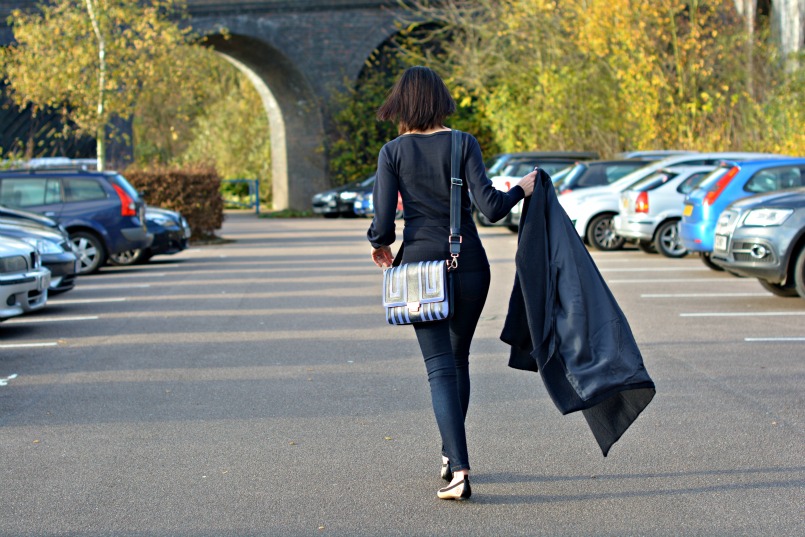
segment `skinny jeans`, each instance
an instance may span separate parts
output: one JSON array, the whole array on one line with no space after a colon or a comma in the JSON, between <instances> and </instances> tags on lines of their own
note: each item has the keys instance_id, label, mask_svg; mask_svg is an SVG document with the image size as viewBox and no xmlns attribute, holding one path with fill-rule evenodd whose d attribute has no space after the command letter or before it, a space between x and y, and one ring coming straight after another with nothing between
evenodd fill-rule
<instances>
[{"instance_id":1,"label":"skinny jeans","mask_svg":"<svg viewBox=\"0 0 805 537\"><path fill-rule=\"evenodd\" d=\"M463 272L459 270L453 273L454 315L450 320L413 324L426 367L431 394L433 409L442 440L442 453L449 458L451 471L470 470L465 429L465 423L470 397L469 353L471 342L487 297L490 283L490 270L487 266L485 270Z\"/></svg>"}]
</instances>

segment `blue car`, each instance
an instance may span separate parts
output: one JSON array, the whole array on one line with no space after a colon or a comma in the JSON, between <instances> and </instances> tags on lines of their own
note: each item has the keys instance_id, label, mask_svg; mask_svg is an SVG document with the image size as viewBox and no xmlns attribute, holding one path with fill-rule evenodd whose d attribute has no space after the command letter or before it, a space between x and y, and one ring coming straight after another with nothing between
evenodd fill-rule
<instances>
[{"instance_id":1,"label":"blue car","mask_svg":"<svg viewBox=\"0 0 805 537\"><path fill-rule=\"evenodd\" d=\"M752 195L805 186L805 158L777 158L733 163L723 163L686 197L679 232L682 243L690 252L698 252L707 266L716 270L722 270L710 260L710 254L716 246L715 241L715 228L721 212L732 202Z\"/></svg>"}]
</instances>

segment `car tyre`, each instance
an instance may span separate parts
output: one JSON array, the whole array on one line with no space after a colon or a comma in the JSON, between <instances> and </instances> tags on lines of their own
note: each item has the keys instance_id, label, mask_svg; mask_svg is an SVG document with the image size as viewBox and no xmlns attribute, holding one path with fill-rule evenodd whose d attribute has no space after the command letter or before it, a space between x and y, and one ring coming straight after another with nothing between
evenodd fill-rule
<instances>
[{"instance_id":1,"label":"car tyre","mask_svg":"<svg viewBox=\"0 0 805 537\"><path fill-rule=\"evenodd\" d=\"M799 253L795 264L794 281L795 289L801 298L805 299L805 247L803 247Z\"/></svg>"},{"instance_id":2,"label":"car tyre","mask_svg":"<svg viewBox=\"0 0 805 537\"><path fill-rule=\"evenodd\" d=\"M588 227L587 236L591 245L598 250L605 251L613 251L622 249L626 240L614 233L614 214L604 214L596 217L592 220Z\"/></svg>"},{"instance_id":3,"label":"car tyre","mask_svg":"<svg viewBox=\"0 0 805 537\"><path fill-rule=\"evenodd\" d=\"M679 234L679 220L670 220L662 223L657 230L654 241L654 245L658 252L666 257L673 258L680 258L686 256L688 252L682 243Z\"/></svg>"},{"instance_id":4,"label":"car tyre","mask_svg":"<svg viewBox=\"0 0 805 537\"><path fill-rule=\"evenodd\" d=\"M109 260L110 264L120 266L128 266L142 263L148 260L149 256L146 255L144 250L140 249L136 249L109 255Z\"/></svg>"},{"instance_id":5,"label":"car tyre","mask_svg":"<svg viewBox=\"0 0 805 537\"><path fill-rule=\"evenodd\" d=\"M701 252L700 257L703 263L709 268L715 271L720 272L725 270L716 264L711 260L709 252Z\"/></svg>"},{"instance_id":6,"label":"car tyre","mask_svg":"<svg viewBox=\"0 0 805 537\"><path fill-rule=\"evenodd\" d=\"M638 249L643 252L649 254L658 254L657 250L655 247L653 242L648 240L639 240L636 244Z\"/></svg>"},{"instance_id":7,"label":"car tyre","mask_svg":"<svg viewBox=\"0 0 805 537\"><path fill-rule=\"evenodd\" d=\"M768 291L776 296L783 297L795 297L799 296L795 285L790 284L785 286L778 284L772 283L762 279L758 279L758 280L762 287Z\"/></svg>"},{"instance_id":8,"label":"car tyre","mask_svg":"<svg viewBox=\"0 0 805 537\"><path fill-rule=\"evenodd\" d=\"M78 274L82 275L94 273L102 267L106 261L107 257L107 253L103 243L98 236L93 233L84 231L79 231L71 234L70 238L76 254L79 259L79 269Z\"/></svg>"}]
</instances>

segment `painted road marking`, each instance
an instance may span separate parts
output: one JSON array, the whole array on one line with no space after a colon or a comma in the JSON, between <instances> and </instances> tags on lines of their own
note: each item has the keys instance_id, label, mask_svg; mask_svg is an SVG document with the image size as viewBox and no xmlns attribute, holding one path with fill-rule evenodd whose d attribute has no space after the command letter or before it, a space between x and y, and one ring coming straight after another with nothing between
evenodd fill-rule
<instances>
[{"instance_id":1,"label":"painted road marking","mask_svg":"<svg viewBox=\"0 0 805 537\"><path fill-rule=\"evenodd\" d=\"M128 299L125 297L121 297L117 298L108 298L86 299L64 300L48 300L48 304L55 305L62 305L85 304L103 303L122 302L126 301Z\"/></svg>"},{"instance_id":2,"label":"painted road marking","mask_svg":"<svg viewBox=\"0 0 805 537\"><path fill-rule=\"evenodd\" d=\"M77 285L75 289L86 290L103 290L108 289L113 287L118 288L122 285L120 284L114 284L110 283L110 284L82 285ZM126 284L125 287L128 288L148 288L152 286L149 284Z\"/></svg>"},{"instance_id":3,"label":"painted road marking","mask_svg":"<svg viewBox=\"0 0 805 537\"><path fill-rule=\"evenodd\" d=\"M0 386L4 386L8 385L8 382L16 378L17 378L18 374L13 374L8 377L4 378L0 378Z\"/></svg>"},{"instance_id":4,"label":"painted road marking","mask_svg":"<svg viewBox=\"0 0 805 537\"><path fill-rule=\"evenodd\" d=\"M744 342L805 342L805 337L769 337L767 338L744 338Z\"/></svg>"},{"instance_id":5,"label":"painted road marking","mask_svg":"<svg viewBox=\"0 0 805 537\"><path fill-rule=\"evenodd\" d=\"M8 344L0 344L0 349L22 348L41 347L49 347L58 346L58 342L44 342L40 343L30 343Z\"/></svg>"},{"instance_id":6,"label":"painted road marking","mask_svg":"<svg viewBox=\"0 0 805 537\"><path fill-rule=\"evenodd\" d=\"M710 297L752 297L756 296L767 297L775 297L770 293L758 292L760 293L688 293L666 294L641 294L641 298L687 298Z\"/></svg>"},{"instance_id":7,"label":"painted road marking","mask_svg":"<svg viewBox=\"0 0 805 537\"><path fill-rule=\"evenodd\" d=\"M77 316L73 317L54 317L32 318L21 318L4 321L4 324L17 324L38 323L61 322L66 322L90 320L96 320L100 318L97 316Z\"/></svg>"},{"instance_id":8,"label":"painted road marking","mask_svg":"<svg viewBox=\"0 0 805 537\"><path fill-rule=\"evenodd\" d=\"M623 279L605 280L609 283L685 283L696 282L719 283L737 283L742 282L757 285L756 279L742 279L736 278L732 279L726 278L681 278L679 279Z\"/></svg>"},{"instance_id":9,"label":"painted road marking","mask_svg":"<svg viewBox=\"0 0 805 537\"><path fill-rule=\"evenodd\" d=\"M791 311L787 312L717 312L695 313L680 313L680 317L743 317L766 316L794 316L805 315L805 311Z\"/></svg>"}]
</instances>

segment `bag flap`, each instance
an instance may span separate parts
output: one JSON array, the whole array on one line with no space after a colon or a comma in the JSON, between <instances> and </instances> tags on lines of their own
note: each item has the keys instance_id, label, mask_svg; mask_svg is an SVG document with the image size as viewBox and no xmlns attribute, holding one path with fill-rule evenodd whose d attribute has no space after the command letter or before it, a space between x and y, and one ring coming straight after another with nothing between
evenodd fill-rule
<instances>
[{"instance_id":1,"label":"bag flap","mask_svg":"<svg viewBox=\"0 0 805 537\"><path fill-rule=\"evenodd\" d=\"M410 263L384 270L384 277L383 302L384 307L391 307L404 306L410 303L432 303L446 300L447 267L444 261L430 261L426 262Z\"/></svg>"}]
</instances>

